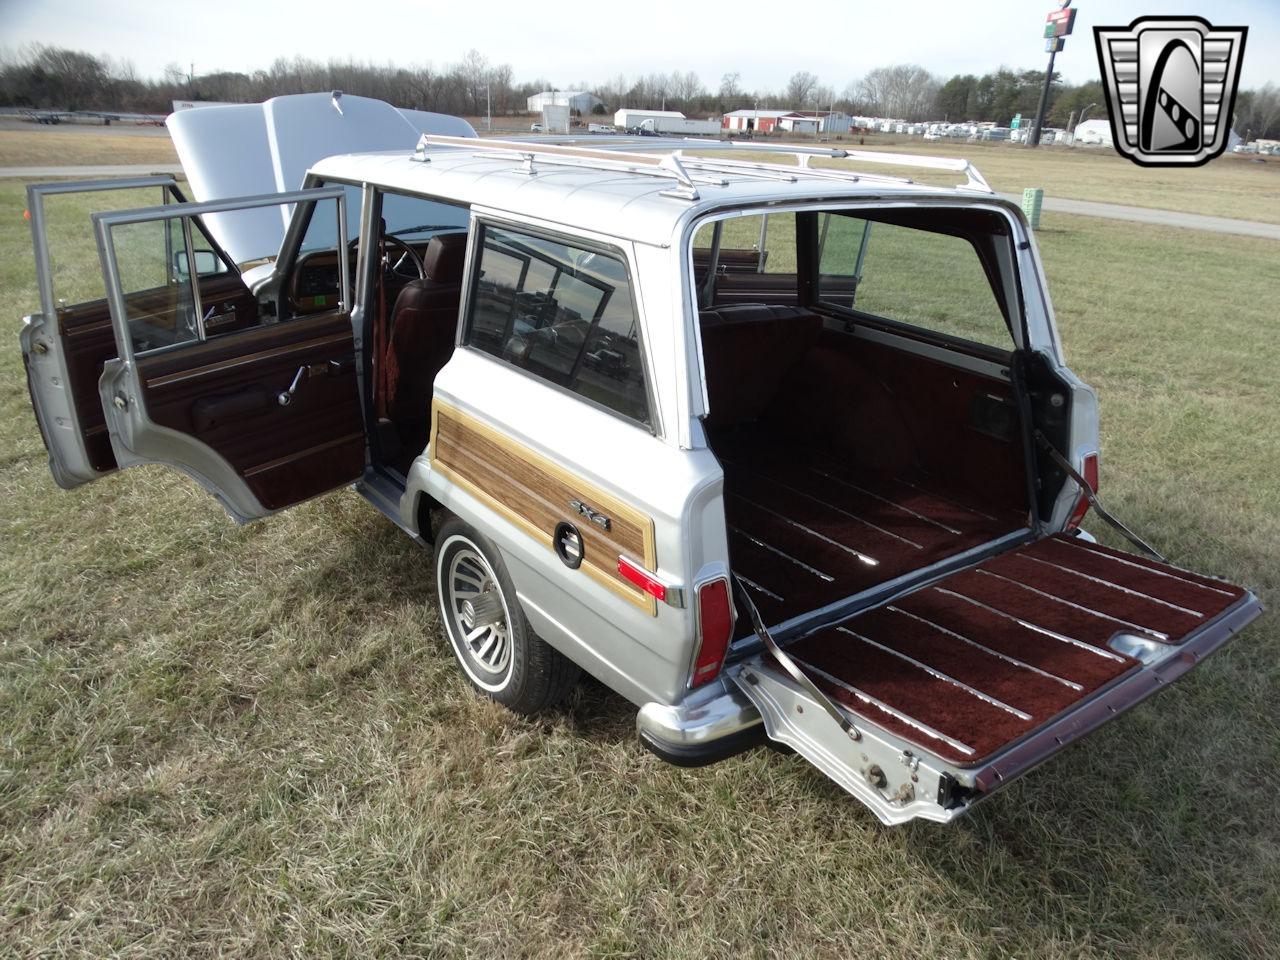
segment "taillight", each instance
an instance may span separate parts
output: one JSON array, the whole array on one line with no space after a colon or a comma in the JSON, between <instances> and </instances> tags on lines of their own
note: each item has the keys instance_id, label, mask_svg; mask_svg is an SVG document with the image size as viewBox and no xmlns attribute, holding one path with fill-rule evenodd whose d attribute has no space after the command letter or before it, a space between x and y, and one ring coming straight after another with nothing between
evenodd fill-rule
<instances>
[{"instance_id":1,"label":"taillight","mask_svg":"<svg viewBox=\"0 0 1280 960\"><path fill-rule=\"evenodd\" d=\"M1099 490L1099 454L1093 453L1084 457L1080 472L1094 494ZM1076 529L1082 522L1089 508L1089 501L1082 490L1067 524L1067 530Z\"/></svg>"},{"instance_id":2,"label":"taillight","mask_svg":"<svg viewBox=\"0 0 1280 960\"><path fill-rule=\"evenodd\" d=\"M698 588L698 648L694 663L690 686L696 687L711 681L718 675L723 664L733 629L733 614L728 581L723 578L706 582Z\"/></svg>"},{"instance_id":3,"label":"taillight","mask_svg":"<svg viewBox=\"0 0 1280 960\"><path fill-rule=\"evenodd\" d=\"M626 580L660 601L666 601L667 589L666 585L644 569L625 557L619 555L618 564L618 572Z\"/></svg>"}]
</instances>

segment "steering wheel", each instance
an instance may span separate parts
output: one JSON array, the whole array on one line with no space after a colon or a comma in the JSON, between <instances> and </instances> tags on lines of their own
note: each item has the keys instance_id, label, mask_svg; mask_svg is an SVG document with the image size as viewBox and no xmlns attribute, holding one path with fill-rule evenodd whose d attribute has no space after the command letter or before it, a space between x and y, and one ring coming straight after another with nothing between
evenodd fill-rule
<instances>
[{"instance_id":1,"label":"steering wheel","mask_svg":"<svg viewBox=\"0 0 1280 960\"><path fill-rule=\"evenodd\" d=\"M382 265L384 275L394 275L411 279L425 279L425 267L423 259L413 247L400 238L392 235L384 235L382 241L385 246L395 247L401 252L399 257L393 261L389 253L383 254ZM349 242L349 251L354 254L358 250L360 238L356 237ZM415 271L411 273L404 269L407 259Z\"/></svg>"}]
</instances>

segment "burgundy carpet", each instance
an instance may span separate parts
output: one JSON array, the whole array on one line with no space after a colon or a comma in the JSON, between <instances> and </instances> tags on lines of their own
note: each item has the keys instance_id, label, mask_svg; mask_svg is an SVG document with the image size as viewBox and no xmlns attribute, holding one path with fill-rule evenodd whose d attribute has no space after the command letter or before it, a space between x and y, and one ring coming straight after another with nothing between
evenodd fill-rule
<instances>
[{"instance_id":1,"label":"burgundy carpet","mask_svg":"<svg viewBox=\"0 0 1280 960\"><path fill-rule=\"evenodd\" d=\"M1136 633L1164 643L1177 643L1239 601L1244 591L1228 584L1069 537L1056 536L1020 548L956 574L905 598L788 645L787 651L827 693L860 716L880 724L948 761L973 765L1055 717L1072 704L1135 667L1138 661L1109 649L1108 641L1119 632Z\"/></svg>"}]
</instances>

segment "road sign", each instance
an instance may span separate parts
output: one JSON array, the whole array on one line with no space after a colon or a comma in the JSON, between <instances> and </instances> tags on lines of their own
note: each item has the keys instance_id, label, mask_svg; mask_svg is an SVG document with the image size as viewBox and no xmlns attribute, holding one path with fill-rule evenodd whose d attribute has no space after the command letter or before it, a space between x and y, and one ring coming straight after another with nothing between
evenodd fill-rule
<instances>
[{"instance_id":1,"label":"road sign","mask_svg":"<svg viewBox=\"0 0 1280 960\"><path fill-rule=\"evenodd\" d=\"M1019 113L1012 118L1010 128L1014 130L1020 129L1022 120L1022 115Z\"/></svg>"},{"instance_id":2,"label":"road sign","mask_svg":"<svg viewBox=\"0 0 1280 960\"><path fill-rule=\"evenodd\" d=\"M1054 33L1049 33L1047 25L1045 36L1065 36L1072 33L1077 10L1073 8L1051 11L1046 18L1047 24L1056 28Z\"/></svg>"},{"instance_id":3,"label":"road sign","mask_svg":"<svg viewBox=\"0 0 1280 960\"><path fill-rule=\"evenodd\" d=\"M1045 52L1055 53L1063 50L1065 46L1065 37L1054 38L1046 39L1045 44Z\"/></svg>"}]
</instances>

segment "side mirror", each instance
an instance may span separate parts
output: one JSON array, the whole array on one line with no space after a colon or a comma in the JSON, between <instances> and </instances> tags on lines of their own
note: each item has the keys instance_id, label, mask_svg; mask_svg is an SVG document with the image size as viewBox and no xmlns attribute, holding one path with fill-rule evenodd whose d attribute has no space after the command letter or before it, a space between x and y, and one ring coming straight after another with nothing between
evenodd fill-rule
<instances>
[{"instance_id":1,"label":"side mirror","mask_svg":"<svg viewBox=\"0 0 1280 960\"><path fill-rule=\"evenodd\" d=\"M224 271L224 266L221 261L212 251L198 249L195 253L195 264L197 276L219 273ZM190 275L188 257L186 251L179 251L174 253L174 270L176 277L184 279Z\"/></svg>"}]
</instances>

